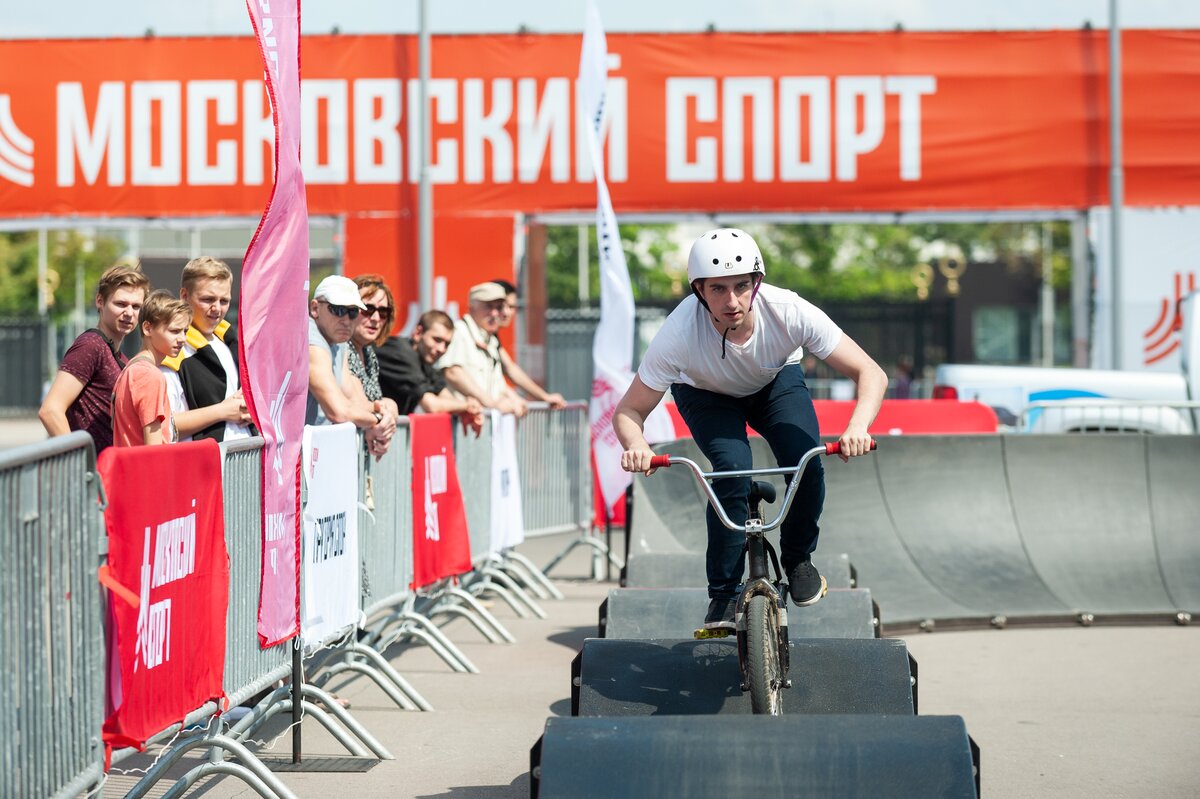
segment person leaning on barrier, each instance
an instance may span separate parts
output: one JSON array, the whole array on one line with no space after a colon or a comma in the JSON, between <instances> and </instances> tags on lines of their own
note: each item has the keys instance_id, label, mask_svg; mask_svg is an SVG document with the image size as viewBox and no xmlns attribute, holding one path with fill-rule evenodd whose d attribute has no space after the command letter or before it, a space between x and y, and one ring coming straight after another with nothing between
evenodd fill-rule
<instances>
[{"instance_id":1,"label":"person leaning on barrier","mask_svg":"<svg viewBox=\"0 0 1200 799\"><path fill-rule=\"evenodd\" d=\"M94 301L99 314L98 326L80 334L65 354L58 371L39 410L39 419L50 436L64 435L74 430L85 430L93 437L97 454L112 443L111 397L114 385L128 361L119 349L125 337L137 327L139 313L150 287L149 281L139 268L126 265L117 265L109 268L102 274Z\"/></svg>"},{"instance_id":2,"label":"person leaning on barrier","mask_svg":"<svg viewBox=\"0 0 1200 799\"><path fill-rule=\"evenodd\" d=\"M350 371L361 383L365 397L372 402L383 402L394 416L400 414L395 401L384 396L380 387L380 368L376 350L388 337L394 310L393 297L382 276L373 274L360 276L353 279L364 307L355 322L347 354Z\"/></svg>"},{"instance_id":3,"label":"person leaning on barrier","mask_svg":"<svg viewBox=\"0 0 1200 799\"><path fill-rule=\"evenodd\" d=\"M469 292L469 312L456 322L454 335L446 352L434 366L441 371L448 386L460 396L476 398L483 407L523 416L527 413L527 403L505 383L502 362L502 349L496 333L500 328L506 301L506 290L496 283L487 282L473 286Z\"/></svg>"},{"instance_id":4,"label":"person leaning on barrier","mask_svg":"<svg viewBox=\"0 0 1200 799\"><path fill-rule=\"evenodd\" d=\"M483 423L482 405L473 397L461 397L454 394L434 365L446 351L454 336L454 322L447 314L439 310L429 310L422 315L414 329L412 338L391 337L377 349L380 385L383 394L396 402L401 414L411 414L419 409L427 413L449 413L458 415L461 423L480 434Z\"/></svg>"},{"instance_id":5,"label":"person leaning on barrier","mask_svg":"<svg viewBox=\"0 0 1200 799\"><path fill-rule=\"evenodd\" d=\"M883 370L821 310L791 291L764 283L765 268L758 246L746 232L722 228L702 235L689 253L688 280L693 293L679 304L652 341L629 388L614 412L613 428L624 448L620 466L630 472L651 473L652 451L643 434L644 421L670 388L678 409L714 471L742 471L753 465L746 430L748 422L767 440L780 467L795 466L806 451L820 444L818 423L801 364L805 349L857 384L858 397L849 421L839 438L842 458L864 455L872 444L868 429L880 408L888 380ZM817 543L824 492L823 471L815 459L806 469L780 532L780 556L794 604L811 605L823 597L827 585L810 559ZM727 530L711 506L707 513L708 541L706 563L710 603L703 626L710 629L735 627L735 598L744 567L745 535ZM744 525L748 513L749 477L715 480L712 486L730 520Z\"/></svg>"},{"instance_id":6,"label":"person leaning on barrier","mask_svg":"<svg viewBox=\"0 0 1200 799\"><path fill-rule=\"evenodd\" d=\"M180 299L190 306L191 317L183 347L177 356L165 358L161 367L164 374L179 439L229 441L256 435L239 386L237 332L226 317L232 298L232 271L224 262L208 256L202 256L187 262L181 276Z\"/></svg>"},{"instance_id":7,"label":"person leaning on barrier","mask_svg":"<svg viewBox=\"0 0 1200 799\"><path fill-rule=\"evenodd\" d=\"M502 371L507 379L533 399L546 402L553 408L562 408L567 404L565 398L559 393L546 391L533 380L502 346L500 352ZM500 321L500 328L508 327L514 322L519 303L519 295L515 285L505 280L497 279L491 281L505 290L505 302Z\"/></svg>"},{"instance_id":8,"label":"person leaning on barrier","mask_svg":"<svg viewBox=\"0 0 1200 799\"><path fill-rule=\"evenodd\" d=\"M357 286L348 278L333 274L320 282L310 303L309 346L309 390L305 424L316 425L351 422L363 430L367 449L378 458L386 453L396 426L396 416L385 403L368 400L358 379L349 370L347 354L355 320L364 308Z\"/></svg>"},{"instance_id":9,"label":"person leaning on barrier","mask_svg":"<svg viewBox=\"0 0 1200 799\"><path fill-rule=\"evenodd\" d=\"M178 440L168 395L166 378L159 368L164 359L178 355L183 346L192 312L190 306L162 289L151 293L140 310L138 320L144 348L131 359L117 380L112 392L113 446L158 445Z\"/></svg>"}]
</instances>

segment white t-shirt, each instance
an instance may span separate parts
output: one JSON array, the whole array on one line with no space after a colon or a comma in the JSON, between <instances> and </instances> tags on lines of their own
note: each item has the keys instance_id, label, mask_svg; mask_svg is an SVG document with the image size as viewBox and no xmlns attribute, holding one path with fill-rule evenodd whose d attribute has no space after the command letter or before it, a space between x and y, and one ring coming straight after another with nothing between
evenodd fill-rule
<instances>
[{"instance_id":1,"label":"white t-shirt","mask_svg":"<svg viewBox=\"0 0 1200 799\"><path fill-rule=\"evenodd\" d=\"M239 383L239 376L229 347L218 337L214 336L208 343L224 369L226 377L226 399L237 391ZM190 409L186 400L178 372L163 365L160 369L166 379L168 396L173 415ZM226 420L223 441L230 441L251 436L249 426ZM186 358L193 355L197 349L186 341L181 354ZM179 441L191 441L191 436L184 436Z\"/></svg>"},{"instance_id":2,"label":"white t-shirt","mask_svg":"<svg viewBox=\"0 0 1200 799\"><path fill-rule=\"evenodd\" d=\"M754 302L754 328L749 339L740 345L726 339L722 358L722 336L695 295L685 298L669 316L651 343L638 369L638 376L648 388L664 392L677 382L729 396L741 397L753 394L771 382L785 365L799 363L805 350L821 359L828 357L841 341L843 332L824 312L792 291L762 283Z\"/></svg>"}]
</instances>

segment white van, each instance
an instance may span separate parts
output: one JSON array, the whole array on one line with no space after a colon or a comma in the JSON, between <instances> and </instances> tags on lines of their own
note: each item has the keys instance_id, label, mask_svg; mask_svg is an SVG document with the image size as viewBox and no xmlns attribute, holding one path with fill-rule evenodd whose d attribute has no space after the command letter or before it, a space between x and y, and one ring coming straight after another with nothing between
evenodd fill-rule
<instances>
[{"instance_id":1,"label":"white van","mask_svg":"<svg viewBox=\"0 0 1200 799\"><path fill-rule=\"evenodd\" d=\"M1195 292L1183 300L1182 311L1185 321L1182 345L1182 370L1179 374L1134 371L944 364L936 368L934 398L979 401L994 408L1000 421L1008 429L1029 432L1079 432L1099 430L1156 433L1194 433L1200 430L1200 369L1193 363L1200 351L1200 320L1196 320L1197 296Z\"/></svg>"}]
</instances>

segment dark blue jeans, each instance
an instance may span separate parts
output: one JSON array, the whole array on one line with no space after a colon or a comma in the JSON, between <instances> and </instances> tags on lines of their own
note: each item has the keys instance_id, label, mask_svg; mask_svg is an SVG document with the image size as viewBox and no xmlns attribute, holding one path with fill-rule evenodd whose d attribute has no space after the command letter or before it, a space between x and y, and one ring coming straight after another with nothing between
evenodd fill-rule
<instances>
[{"instance_id":1,"label":"dark blue jeans","mask_svg":"<svg viewBox=\"0 0 1200 799\"><path fill-rule=\"evenodd\" d=\"M795 466L805 452L819 444L818 424L801 365L787 365L767 386L747 397L732 397L682 384L672 385L672 396L701 451L711 460L713 471L738 471L752 468L751 450L746 431L747 422L766 439L780 467ZM782 523L780 534L781 559L785 571L809 556L816 549L825 491L822 464L815 458L806 468L790 511ZM708 544L706 561L709 597L724 597L736 593L744 569L745 535L726 529L711 506L707 510ZM748 515L748 499L751 477L714 480L713 487L731 521L743 525Z\"/></svg>"}]
</instances>

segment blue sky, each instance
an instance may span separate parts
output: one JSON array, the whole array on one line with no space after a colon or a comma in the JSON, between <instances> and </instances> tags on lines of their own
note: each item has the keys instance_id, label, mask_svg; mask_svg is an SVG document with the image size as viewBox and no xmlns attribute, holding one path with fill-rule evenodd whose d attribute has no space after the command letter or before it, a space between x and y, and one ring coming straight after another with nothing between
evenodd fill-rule
<instances>
[{"instance_id":1,"label":"blue sky","mask_svg":"<svg viewBox=\"0 0 1200 799\"><path fill-rule=\"evenodd\" d=\"M880 30L900 26L912 30L1077 28L1087 22L1097 27L1107 27L1109 0L737 0L598 0L601 15L609 31L701 31L711 24L719 30ZM225 35L250 33L243 0L69 0L65 3L2 0L0 38L142 36L149 28L159 35ZM523 26L534 32L580 31L585 0L429 0L431 29L435 32L512 32ZM345 33L415 31L417 23L417 0L308 0L302 4L303 27L306 33L327 33L336 28ZM1200 28L1200 2L1189 0L1121 0L1120 11L1122 27Z\"/></svg>"}]
</instances>

